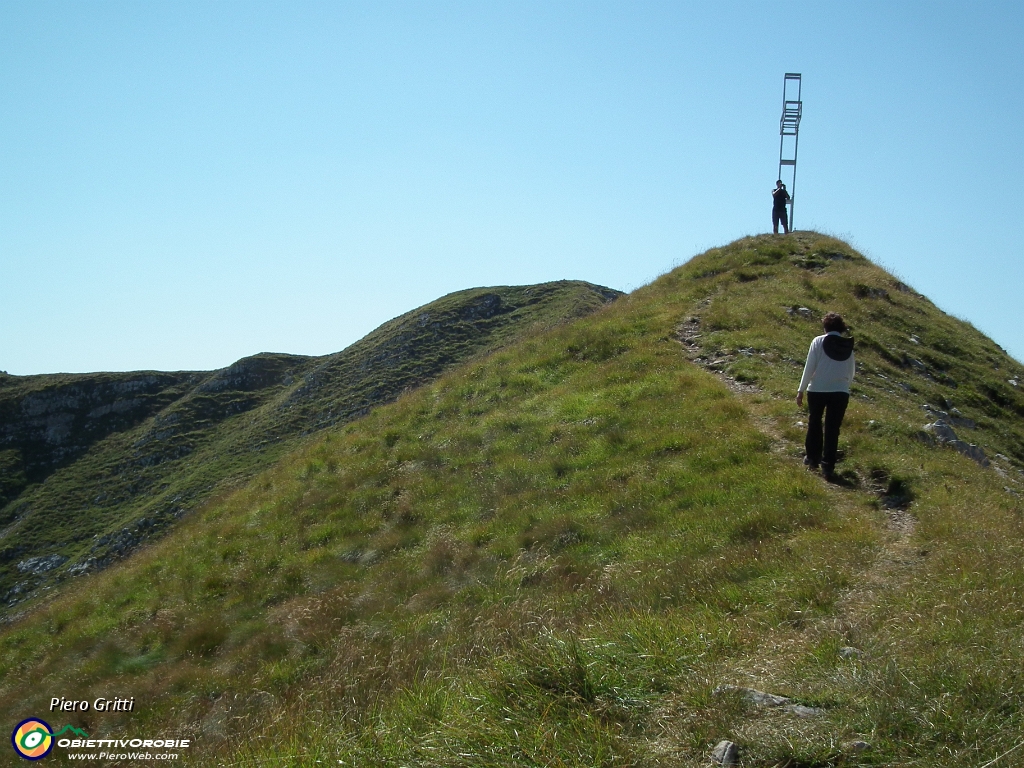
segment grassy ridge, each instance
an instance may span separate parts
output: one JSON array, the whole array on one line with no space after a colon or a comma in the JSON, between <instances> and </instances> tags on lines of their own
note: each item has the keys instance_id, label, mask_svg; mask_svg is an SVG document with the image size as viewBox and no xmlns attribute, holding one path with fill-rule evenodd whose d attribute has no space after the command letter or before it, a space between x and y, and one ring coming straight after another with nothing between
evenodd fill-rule
<instances>
[{"instance_id":1,"label":"grassy ridge","mask_svg":"<svg viewBox=\"0 0 1024 768\"><path fill-rule=\"evenodd\" d=\"M260 353L213 373L134 373L6 377L0 380L0 460L0 566L0 598L9 608L40 589L72 576L104 567L160 534L219 487L246 478L297 445L307 434L347 421L483 351L499 347L522 335L586 314L618 295L615 291L580 282L563 281L534 286L486 288L457 292L388 322L342 352L320 358Z\"/></svg>"},{"instance_id":2,"label":"grassy ridge","mask_svg":"<svg viewBox=\"0 0 1024 768\"><path fill-rule=\"evenodd\" d=\"M1024 698L1020 503L1015 493L1022 429L1017 392L999 381L1021 369L973 329L944 315L836 240L803 234L749 239L709 253L580 322L536 336L455 371L290 455L243 488L214 502L166 539L118 567L68 588L63 597L3 632L2 706L9 718L41 708L52 694L90 698L113 688L146 704L130 717L89 713L73 721L95 734L150 728L194 737L196 764L328 763L402 765L700 765L720 737L739 741L746 765L961 765L995 758L1018 740ZM828 486L799 466L801 431L792 396L815 319L824 308L839 308L856 329L862 373L844 432L843 484ZM991 469L918 437L927 415L921 404L958 409L978 424L968 435L996 460ZM810 718L752 706L723 683L769 690L821 711ZM737 396L708 368L719 368L759 389ZM690 362L679 336L699 325L695 346L703 367ZM844 745L860 737L873 748L856 754ZM926 348L912 359L900 355L906 343Z\"/></svg>"}]
</instances>

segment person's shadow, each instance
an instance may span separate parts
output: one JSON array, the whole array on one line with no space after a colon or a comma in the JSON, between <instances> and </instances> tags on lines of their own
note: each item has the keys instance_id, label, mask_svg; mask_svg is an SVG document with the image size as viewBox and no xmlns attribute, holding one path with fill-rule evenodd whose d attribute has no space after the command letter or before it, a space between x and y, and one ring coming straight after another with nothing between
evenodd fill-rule
<instances>
[{"instance_id":1,"label":"person's shadow","mask_svg":"<svg viewBox=\"0 0 1024 768\"><path fill-rule=\"evenodd\" d=\"M839 463L845 459L845 451L841 449L837 450L836 459L837 468L830 478L826 478L826 482L835 485L846 488L855 488L860 486L859 477L853 470L848 470L844 473L838 467Z\"/></svg>"},{"instance_id":2,"label":"person's shadow","mask_svg":"<svg viewBox=\"0 0 1024 768\"><path fill-rule=\"evenodd\" d=\"M859 478L855 472L848 470L846 473L834 472L831 476L824 479L830 484L850 489L859 487Z\"/></svg>"}]
</instances>

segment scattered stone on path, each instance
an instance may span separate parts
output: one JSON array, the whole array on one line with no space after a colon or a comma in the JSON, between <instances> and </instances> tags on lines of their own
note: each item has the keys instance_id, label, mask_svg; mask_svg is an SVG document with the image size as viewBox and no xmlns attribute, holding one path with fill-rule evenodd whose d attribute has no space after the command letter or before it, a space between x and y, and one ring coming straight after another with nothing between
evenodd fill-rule
<instances>
[{"instance_id":1,"label":"scattered stone on path","mask_svg":"<svg viewBox=\"0 0 1024 768\"><path fill-rule=\"evenodd\" d=\"M735 766L739 764L739 751L738 747L734 742L727 740L722 740L713 749L711 755L712 764L724 766Z\"/></svg>"}]
</instances>

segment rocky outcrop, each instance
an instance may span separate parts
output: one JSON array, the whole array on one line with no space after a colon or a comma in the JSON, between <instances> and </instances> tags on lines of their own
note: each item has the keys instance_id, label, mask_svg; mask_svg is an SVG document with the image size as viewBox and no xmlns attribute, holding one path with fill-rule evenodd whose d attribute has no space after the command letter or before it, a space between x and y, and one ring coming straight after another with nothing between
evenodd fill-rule
<instances>
[{"instance_id":1,"label":"rocky outcrop","mask_svg":"<svg viewBox=\"0 0 1024 768\"><path fill-rule=\"evenodd\" d=\"M984 467L988 467L990 463L983 449L976 445L968 443L958 438L957 434L949 424L943 419L939 419L932 423L926 424L923 428L925 433L941 445L947 446L972 459Z\"/></svg>"},{"instance_id":2,"label":"rocky outcrop","mask_svg":"<svg viewBox=\"0 0 1024 768\"><path fill-rule=\"evenodd\" d=\"M67 562L68 558L61 555L54 554L49 556L32 557L22 561L17 564L17 568L20 573L37 574L41 574L54 569Z\"/></svg>"},{"instance_id":3,"label":"rocky outcrop","mask_svg":"<svg viewBox=\"0 0 1024 768\"><path fill-rule=\"evenodd\" d=\"M144 372L125 374L102 374L6 377L0 387L0 452L6 452L5 473L20 472L24 478L19 487L10 488L0 483L0 507L16 496L25 485L43 480L56 469L73 461L95 444L111 434L129 429L160 411L181 395L180 388L193 374Z\"/></svg>"}]
</instances>

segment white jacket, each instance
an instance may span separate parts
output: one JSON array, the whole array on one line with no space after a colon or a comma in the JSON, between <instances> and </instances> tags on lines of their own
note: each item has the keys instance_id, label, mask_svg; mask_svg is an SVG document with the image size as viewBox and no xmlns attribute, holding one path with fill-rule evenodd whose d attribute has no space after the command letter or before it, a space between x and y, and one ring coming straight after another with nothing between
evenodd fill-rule
<instances>
[{"instance_id":1,"label":"white jacket","mask_svg":"<svg viewBox=\"0 0 1024 768\"><path fill-rule=\"evenodd\" d=\"M841 360L832 358L825 352L824 341L829 336L843 337L835 331L814 338L810 345L805 366L798 390L801 393L805 391L820 392L843 392L848 393L855 373L855 362L852 350L852 340L843 339L851 345L848 358Z\"/></svg>"}]
</instances>

